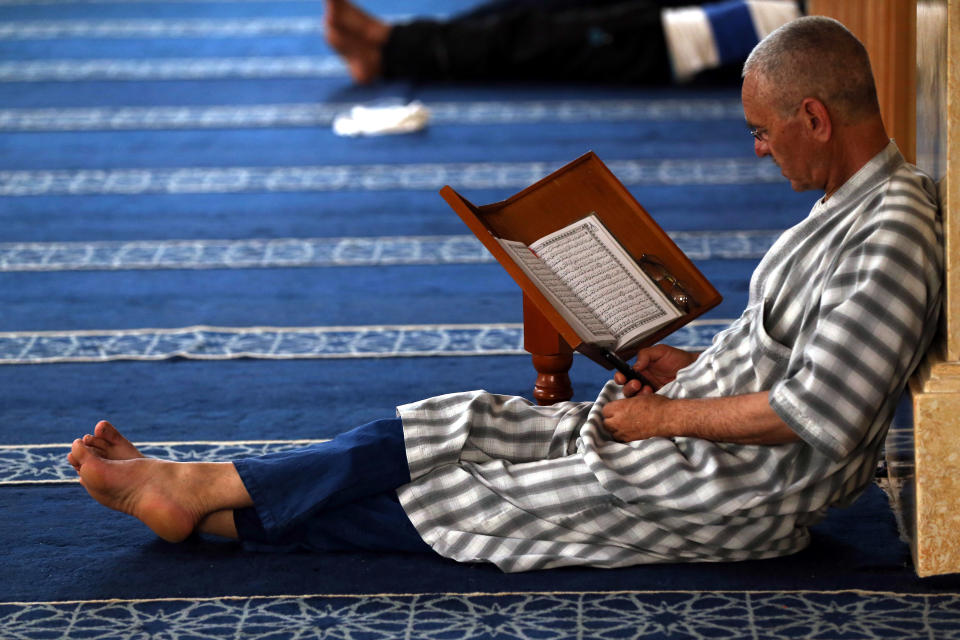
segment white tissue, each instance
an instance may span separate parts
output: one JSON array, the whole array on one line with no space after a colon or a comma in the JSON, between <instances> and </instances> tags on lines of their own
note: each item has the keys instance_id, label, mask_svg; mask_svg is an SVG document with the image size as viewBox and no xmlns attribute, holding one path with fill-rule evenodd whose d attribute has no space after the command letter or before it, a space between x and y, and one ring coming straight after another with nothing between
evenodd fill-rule
<instances>
[{"instance_id":1,"label":"white tissue","mask_svg":"<svg viewBox=\"0 0 960 640\"><path fill-rule=\"evenodd\" d=\"M369 106L360 105L352 107L348 112L336 116L333 122L333 130L338 135L345 136L380 135L408 133L420 130L427 126L430 116L430 111L418 100L405 105Z\"/></svg>"}]
</instances>

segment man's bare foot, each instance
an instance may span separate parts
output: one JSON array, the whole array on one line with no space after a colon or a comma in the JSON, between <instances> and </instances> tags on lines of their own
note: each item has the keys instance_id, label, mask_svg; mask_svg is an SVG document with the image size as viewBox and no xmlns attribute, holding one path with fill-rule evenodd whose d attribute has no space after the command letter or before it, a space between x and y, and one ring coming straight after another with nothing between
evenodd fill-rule
<instances>
[{"instance_id":1,"label":"man's bare foot","mask_svg":"<svg viewBox=\"0 0 960 640\"><path fill-rule=\"evenodd\" d=\"M100 457L111 460L121 460L144 457L134 445L127 439L110 423L106 421L101 421L96 424L93 434L86 434L81 439L84 445L95 451ZM68 456L68 461L79 473L79 466L75 463L72 452Z\"/></svg>"},{"instance_id":2,"label":"man's bare foot","mask_svg":"<svg viewBox=\"0 0 960 640\"><path fill-rule=\"evenodd\" d=\"M190 536L204 518L220 508L228 508L235 505L210 506L209 496L215 496L214 505L218 504L219 472L235 473L232 465L226 463L229 469L217 463L179 463L143 457L124 459L112 459L102 456L96 448L85 445L82 438L73 442L69 460L79 474L81 483L93 498L105 506L137 518L163 539L172 542L179 542ZM240 499L235 506L243 506ZM230 477L225 484L230 486Z\"/></svg>"},{"instance_id":3,"label":"man's bare foot","mask_svg":"<svg viewBox=\"0 0 960 640\"><path fill-rule=\"evenodd\" d=\"M110 423L106 421L101 421L96 424L93 435L86 435L83 439L84 444L98 452L102 457L113 460L119 460L144 457L137 448Z\"/></svg>"},{"instance_id":4,"label":"man's bare foot","mask_svg":"<svg viewBox=\"0 0 960 640\"><path fill-rule=\"evenodd\" d=\"M326 0L324 20L326 40L343 58L354 81L360 84L367 84L377 79L380 75L382 62L382 49L388 38L391 29L390 25L367 14L347 0Z\"/></svg>"},{"instance_id":5,"label":"man's bare foot","mask_svg":"<svg viewBox=\"0 0 960 640\"><path fill-rule=\"evenodd\" d=\"M349 33L356 38L381 48L387 41L391 27L388 23L372 16L365 12L348 0L326 0L324 19L326 28L333 31Z\"/></svg>"}]
</instances>

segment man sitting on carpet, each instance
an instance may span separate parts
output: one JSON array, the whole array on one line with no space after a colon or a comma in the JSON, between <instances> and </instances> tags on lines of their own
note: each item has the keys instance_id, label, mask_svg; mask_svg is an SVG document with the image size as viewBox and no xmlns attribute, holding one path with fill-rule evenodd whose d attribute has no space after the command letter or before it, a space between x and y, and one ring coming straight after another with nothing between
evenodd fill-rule
<instances>
[{"instance_id":1,"label":"man sitting on carpet","mask_svg":"<svg viewBox=\"0 0 960 640\"><path fill-rule=\"evenodd\" d=\"M781 27L756 47L744 67L743 108L758 157L771 156L795 189L824 189L807 218L783 234L754 272L747 310L699 356L661 345L639 351L634 367L660 388L656 391L617 375L593 402L535 406L523 399L473 391L437 397L398 408L399 419L370 423L318 446L228 463L178 463L146 458L106 421L74 444L69 458L88 492L102 504L135 516L166 540L181 541L196 530L237 538L251 548L430 550L462 562L492 562L507 572L571 565L610 567L653 562L746 560L791 554L809 543L808 527L823 518L829 507L850 504L872 480L883 439L908 378L932 340L939 316L942 251L934 184L905 161L883 128L866 50L841 24L828 18L807 17Z\"/></svg>"}]
</instances>

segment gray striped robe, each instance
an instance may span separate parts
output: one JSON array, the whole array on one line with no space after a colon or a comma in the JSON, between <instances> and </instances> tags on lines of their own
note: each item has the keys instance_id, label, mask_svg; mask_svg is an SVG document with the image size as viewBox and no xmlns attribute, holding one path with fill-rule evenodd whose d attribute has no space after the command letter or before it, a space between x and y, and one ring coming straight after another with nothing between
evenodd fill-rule
<instances>
[{"instance_id":1,"label":"gray striped robe","mask_svg":"<svg viewBox=\"0 0 960 640\"><path fill-rule=\"evenodd\" d=\"M738 445L681 437L618 443L604 431L601 407L621 394L617 385L610 381L595 402L536 407L523 399L476 391L447 395L400 407L412 481L398 491L404 509L426 542L440 554L463 562L486 561L508 572L571 565L614 567L640 563L758 559L797 552L809 542L808 526L821 519L829 507L849 505L871 481L883 439L908 378L931 341L939 316L942 249L934 184L904 161L892 142L826 201L819 201L805 220L783 234L754 272L747 309L699 358L659 392L670 397L717 397L769 390L771 406L803 440L776 446Z\"/></svg>"}]
</instances>

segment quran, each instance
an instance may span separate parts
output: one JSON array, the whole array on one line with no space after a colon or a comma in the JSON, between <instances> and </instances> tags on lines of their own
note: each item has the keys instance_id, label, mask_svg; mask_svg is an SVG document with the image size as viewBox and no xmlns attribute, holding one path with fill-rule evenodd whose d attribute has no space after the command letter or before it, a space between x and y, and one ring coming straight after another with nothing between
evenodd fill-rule
<instances>
[{"instance_id":1,"label":"quran","mask_svg":"<svg viewBox=\"0 0 960 640\"><path fill-rule=\"evenodd\" d=\"M623 351L663 326L682 316L682 312L619 244L593 213L583 219L548 235L527 246L520 242L497 239L504 249L584 341L615 351Z\"/></svg>"},{"instance_id":2,"label":"quran","mask_svg":"<svg viewBox=\"0 0 960 640\"><path fill-rule=\"evenodd\" d=\"M720 303L721 295L598 157L590 151L505 200L477 207L448 185L439 192L521 289L525 305L530 302L569 346L610 369L610 352L622 357L631 356L638 349L656 343Z\"/></svg>"}]
</instances>

